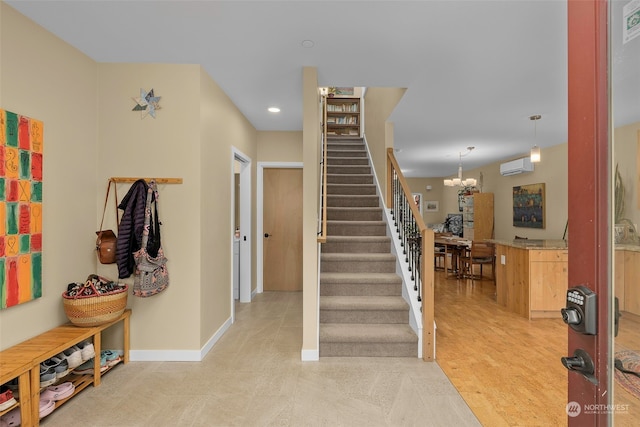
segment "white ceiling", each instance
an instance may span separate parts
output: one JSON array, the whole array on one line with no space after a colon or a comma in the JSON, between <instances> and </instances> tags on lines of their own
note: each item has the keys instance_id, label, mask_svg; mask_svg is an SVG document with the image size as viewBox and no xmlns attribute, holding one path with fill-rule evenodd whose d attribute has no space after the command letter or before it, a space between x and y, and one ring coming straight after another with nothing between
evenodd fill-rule
<instances>
[{"instance_id":1,"label":"white ceiling","mask_svg":"<svg viewBox=\"0 0 640 427\"><path fill-rule=\"evenodd\" d=\"M317 67L319 86L407 87L407 92L389 120L394 121L396 156L408 177L440 177L455 174L459 153L474 145L476 149L462 159L465 170L527 154L534 142L543 148L567 142L567 17L565 0L457 1L289 1L83 0L61 1L4 0L8 4L98 62L124 62L201 64L258 130L302 130L302 67ZM627 83L635 82L632 90L619 90L616 118L621 125L640 120L640 37L617 51L615 64ZM534 135L534 124L528 116L542 114ZM279 115L267 112L268 105L281 107ZM615 0L614 7L619 11L628 1ZM304 40L314 41L312 49L301 46ZM618 44L623 32L613 31ZM161 97L162 88L151 85Z\"/></svg>"}]
</instances>

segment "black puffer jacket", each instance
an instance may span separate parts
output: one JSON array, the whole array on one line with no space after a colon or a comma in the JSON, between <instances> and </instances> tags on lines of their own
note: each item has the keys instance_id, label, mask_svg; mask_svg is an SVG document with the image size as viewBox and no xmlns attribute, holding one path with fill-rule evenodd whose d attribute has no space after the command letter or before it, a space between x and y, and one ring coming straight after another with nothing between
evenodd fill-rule
<instances>
[{"instance_id":1,"label":"black puffer jacket","mask_svg":"<svg viewBox=\"0 0 640 427\"><path fill-rule=\"evenodd\" d=\"M133 183L129 191L122 200L118 207L124 211L118 228L118 234L116 248L116 259L120 279L129 277L135 272L135 264L133 253L137 251L141 248L141 242L144 224L146 201L148 186L144 179L140 179Z\"/></svg>"}]
</instances>

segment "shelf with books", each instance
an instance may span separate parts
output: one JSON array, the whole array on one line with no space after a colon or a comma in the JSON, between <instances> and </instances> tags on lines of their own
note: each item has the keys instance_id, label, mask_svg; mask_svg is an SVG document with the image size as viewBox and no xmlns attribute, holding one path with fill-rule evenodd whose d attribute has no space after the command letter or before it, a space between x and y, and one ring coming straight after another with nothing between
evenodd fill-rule
<instances>
[{"instance_id":1,"label":"shelf with books","mask_svg":"<svg viewBox=\"0 0 640 427\"><path fill-rule=\"evenodd\" d=\"M351 136L360 137L360 98L354 98L334 97L326 99L326 110L327 132L328 136Z\"/></svg>"}]
</instances>

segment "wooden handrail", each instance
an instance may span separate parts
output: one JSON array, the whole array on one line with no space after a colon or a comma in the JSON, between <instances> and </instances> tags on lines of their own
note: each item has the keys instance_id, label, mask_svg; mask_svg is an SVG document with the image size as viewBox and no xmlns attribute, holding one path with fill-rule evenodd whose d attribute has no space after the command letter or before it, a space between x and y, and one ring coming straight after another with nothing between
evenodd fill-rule
<instances>
[{"instance_id":1,"label":"wooden handrail","mask_svg":"<svg viewBox=\"0 0 640 427\"><path fill-rule=\"evenodd\" d=\"M317 239L318 243L326 243L327 237L327 151L327 120L326 97L322 95L323 115L323 122L322 141L323 145L322 166L322 215L321 232Z\"/></svg>"},{"instance_id":2,"label":"wooden handrail","mask_svg":"<svg viewBox=\"0 0 640 427\"><path fill-rule=\"evenodd\" d=\"M404 176L403 175L391 148L387 148L387 157L391 167L387 169L391 171L395 170L402 189L405 195L409 199L411 199L411 190ZM423 230L426 229L426 225L419 210L418 206L412 203L410 206L411 211L417 223L419 230ZM391 190L391 184L392 174L387 173L387 202L391 208L394 208L393 203L393 199L390 194Z\"/></svg>"},{"instance_id":3,"label":"wooden handrail","mask_svg":"<svg viewBox=\"0 0 640 427\"><path fill-rule=\"evenodd\" d=\"M420 266L421 288L420 292L422 307L422 356L424 361L435 361L434 302L434 231L427 228L420 212L415 203L408 203L411 213L414 218L421 237L420 258ZM387 148L387 175L386 179L387 197L387 204L393 211L400 208L394 205L395 201L393 195L393 177L396 176L406 199L412 200L410 187L402 173L393 152L393 148Z\"/></svg>"}]
</instances>

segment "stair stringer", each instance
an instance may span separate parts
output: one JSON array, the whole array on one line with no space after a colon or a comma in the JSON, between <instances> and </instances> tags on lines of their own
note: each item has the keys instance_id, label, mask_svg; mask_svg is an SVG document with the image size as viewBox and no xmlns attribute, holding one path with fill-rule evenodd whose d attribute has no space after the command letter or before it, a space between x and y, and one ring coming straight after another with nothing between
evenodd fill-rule
<instances>
[{"instance_id":1,"label":"stair stringer","mask_svg":"<svg viewBox=\"0 0 640 427\"><path fill-rule=\"evenodd\" d=\"M364 146L370 163L374 181L380 201L383 207L383 217L386 223L387 235L391 237L392 242L391 251L395 256L396 260L396 272L402 279L402 295L409 306L409 325L416 334L418 338L418 347L417 352L418 358L422 358L422 342L423 336L422 325L421 304L418 300L418 293L415 291L408 264L404 260L400 243L399 234L392 225L394 223L390 211L385 202L379 180L376 172L367 141L366 135L363 135ZM434 355L435 353L435 341L434 343Z\"/></svg>"}]
</instances>

